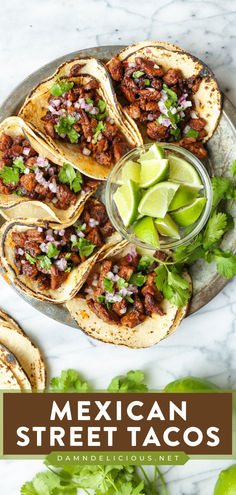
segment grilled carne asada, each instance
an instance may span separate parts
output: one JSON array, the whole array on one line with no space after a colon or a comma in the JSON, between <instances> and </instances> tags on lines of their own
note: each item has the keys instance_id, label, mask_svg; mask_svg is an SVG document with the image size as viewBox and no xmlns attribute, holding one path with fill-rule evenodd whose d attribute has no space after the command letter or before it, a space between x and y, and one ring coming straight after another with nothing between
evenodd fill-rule
<instances>
[{"instance_id":1,"label":"grilled carne asada","mask_svg":"<svg viewBox=\"0 0 236 495\"><path fill-rule=\"evenodd\" d=\"M36 152L28 141L21 135L14 138L5 133L2 133L0 145L1 152L0 169L0 194L8 195L13 194L19 197L25 197L31 200L43 201L47 203L52 203L57 209L66 210L71 206L76 204L79 192L91 189L96 189L99 182L84 176L70 165L65 163L62 167L53 163L42 155Z\"/></svg>"},{"instance_id":2,"label":"grilled carne asada","mask_svg":"<svg viewBox=\"0 0 236 495\"><path fill-rule=\"evenodd\" d=\"M126 103L124 108L130 117L145 126L148 137L153 140L171 142L177 142L183 147L188 149L200 159L204 159L207 154L206 150L203 145L202 140L207 134L205 127L206 122L203 118L199 118L193 97L198 90L202 78L198 74L186 79L180 69L170 68L166 71L158 64L153 60L137 56L133 62L122 61L117 58L112 59L109 64L109 69L112 77L119 92L124 98Z\"/></svg>"},{"instance_id":3,"label":"grilled carne asada","mask_svg":"<svg viewBox=\"0 0 236 495\"><path fill-rule=\"evenodd\" d=\"M108 260L104 260L99 266L98 263L88 277L78 296L86 298L88 306L100 319L109 324L121 325L129 328L133 328L143 322L146 318L154 313L164 316L164 312L161 306L163 295L157 288L155 283L156 273L152 270L152 266L143 269L140 263L141 256L133 248L130 253L115 262Z\"/></svg>"},{"instance_id":4,"label":"grilled carne asada","mask_svg":"<svg viewBox=\"0 0 236 495\"><path fill-rule=\"evenodd\" d=\"M103 246L108 238L114 231L114 229L108 218L104 205L94 198L90 198L86 203L82 214L77 222L72 227L53 229L48 227L29 228L28 230L12 232L12 240L14 244L15 255L14 262L18 269L18 275L22 274L37 281L38 285L41 290L54 289L58 289L68 276L72 269L83 262L97 250Z\"/></svg>"},{"instance_id":5,"label":"grilled carne asada","mask_svg":"<svg viewBox=\"0 0 236 495\"><path fill-rule=\"evenodd\" d=\"M84 85L79 85L73 82L63 83L59 82L51 87L51 94L48 100L47 110L46 115L42 117L46 134L53 138L58 138L73 143L80 143L82 155L91 156L99 163L108 167L115 163L126 153L130 150L130 146L109 114L108 106L98 93L99 84L96 80L92 80ZM72 75L75 75L75 71L76 67L72 67Z\"/></svg>"}]
</instances>

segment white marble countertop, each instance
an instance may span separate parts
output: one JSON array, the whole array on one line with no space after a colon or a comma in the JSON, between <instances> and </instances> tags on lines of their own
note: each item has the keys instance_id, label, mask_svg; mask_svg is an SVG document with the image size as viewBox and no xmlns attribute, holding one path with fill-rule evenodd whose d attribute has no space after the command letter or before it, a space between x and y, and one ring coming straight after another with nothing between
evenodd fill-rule
<instances>
[{"instance_id":1,"label":"white marble countertop","mask_svg":"<svg viewBox=\"0 0 236 495\"><path fill-rule=\"evenodd\" d=\"M1 5L0 30L1 102L10 91L30 73L56 57L85 47L112 44L128 44L145 39L157 39L172 42L186 49L206 62L214 71L224 92L236 103L236 87L235 83L236 69L236 44L233 36L236 17L232 0L221 2L211 0L199 1L183 0L128 0L58 0L11 0ZM28 303L24 302L4 280L0 278L1 307L15 317L33 340L39 344L47 363L49 376L58 375L62 369L71 367L77 369L85 379L99 388L104 388L112 377L132 369L141 369L145 371L150 387L161 388L169 381L185 375L193 375L208 378L223 388L236 388L236 328L235 324L236 304L236 281L230 282L222 292L199 312L184 321L177 333L153 348L145 350L130 350L112 347L90 340L81 332L57 323L33 309ZM219 461L191 461L182 467L170 467L165 469L170 495L211 495L218 472L231 462ZM0 461L0 493L19 495L22 482L30 479L43 466L41 461Z\"/></svg>"}]
</instances>

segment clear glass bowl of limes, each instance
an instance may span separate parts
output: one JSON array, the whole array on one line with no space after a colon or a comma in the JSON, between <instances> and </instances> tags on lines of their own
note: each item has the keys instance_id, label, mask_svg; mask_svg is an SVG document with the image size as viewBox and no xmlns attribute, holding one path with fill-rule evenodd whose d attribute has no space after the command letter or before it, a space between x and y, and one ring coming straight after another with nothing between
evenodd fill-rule
<instances>
[{"instance_id":1,"label":"clear glass bowl of limes","mask_svg":"<svg viewBox=\"0 0 236 495\"><path fill-rule=\"evenodd\" d=\"M130 242L141 248L150 249L160 248L165 249L172 249L190 242L202 229L206 223L210 214L212 205L212 190L210 178L204 164L187 150L176 145L165 143L155 143L141 146L133 149L120 160L111 171L106 185L106 205L109 217L116 230Z\"/></svg>"}]
</instances>

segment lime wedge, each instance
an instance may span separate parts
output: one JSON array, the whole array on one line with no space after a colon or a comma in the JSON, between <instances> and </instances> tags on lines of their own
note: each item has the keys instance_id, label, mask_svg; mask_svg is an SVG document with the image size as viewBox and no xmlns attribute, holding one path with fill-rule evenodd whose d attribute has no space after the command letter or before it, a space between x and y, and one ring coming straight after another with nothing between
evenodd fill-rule
<instances>
[{"instance_id":1,"label":"lime wedge","mask_svg":"<svg viewBox=\"0 0 236 495\"><path fill-rule=\"evenodd\" d=\"M153 219L150 217L145 217L139 220L134 224L133 229L135 235L147 243L152 245L156 247L159 247L159 242L157 230L156 230Z\"/></svg>"},{"instance_id":2,"label":"lime wedge","mask_svg":"<svg viewBox=\"0 0 236 495\"><path fill-rule=\"evenodd\" d=\"M171 217L170 215L166 214L164 218L158 218L155 220L155 224L159 233L164 236L168 236L177 239L181 238L180 237L178 229L178 226Z\"/></svg>"},{"instance_id":3,"label":"lime wedge","mask_svg":"<svg viewBox=\"0 0 236 495\"><path fill-rule=\"evenodd\" d=\"M197 198L196 188L187 187L189 186L180 185L174 197L169 206L168 211L170 211L178 209L189 204L194 200Z\"/></svg>"},{"instance_id":4,"label":"lime wedge","mask_svg":"<svg viewBox=\"0 0 236 495\"><path fill-rule=\"evenodd\" d=\"M178 183L174 183L166 181L167 182L162 182L155 185L147 190L139 204L138 211L142 214L157 218L164 218L167 212L169 206L175 194L179 187Z\"/></svg>"},{"instance_id":5,"label":"lime wedge","mask_svg":"<svg viewBox=\"0 0 236 495\"><path fill-rule=\"evenodd\" d=\"M192 224L198 219L201 214L206 203L206 198L196 198L198 199L194 200L191 204L172 212L171 215L174 220L177 224L181 226L186 227Z\"/></svg>"},{"instance_id":6,"label":"lime wedge","mask_svg":"<svg viewBox=\"0 0 236 495\"><path fill-rule=\"evenodd\" d=\"M158 160L154 159L154 160L143 161L141 165L140 178L140 187L145 188L149 187L157 183L158 182L165 180L168 174L169 167L168 164L168 160L164 159Z\"/></svg>"},{"instance_id":7,"label":"lime wedge","mask_svg":"<svg viewBox=\"0 0 236 495\"><path fill-rule=\"evenodd\" d=\"M129 179L125 184L119 187L116 191L114 195L114 200L125 227L129 226L134 222L137 217L138 213L138 205L140 200L141 194L139 188L135 182Z\"/></svg>"},{"instance_id":8,"label":"lime wedge","mask_svg":"<svg viewBox=\"0 0 236 495\"><path fill-rule=\"evenodd\" d=\"M139 159L139 162L142 163L145 161L156 160L160 160L165 158L165 152L164 148L160 147L155 142L149 149L149 150L141 155Z\"/></svg>"},{"instance_id":9,"label":"lime wedge","mask_svg":"<svg viewBox=\"0 0 236 495\"><path fill-rule=\"evenodd\" d=\"M169 156L168 154L169 168L170 166L169 173L169 179L172 180L178 181L183 183L187 183L190 185L197 186L201 186L202 184L199 176L197 172L193 166L183 159L175 155L170 154Z\"/></svg>"},{"instance_id":10,"label":"lime wedge","mask_svg":"<svg viewBox=\"0 0 236 495\"><path fill-rule=\"evenodd\" d=\"M140 179L140 171L141 167L140 163L135 162L131 160L129 160L125 165L122 171L122 181L121 179L122 184L126 182L130 179L137 183L139 183Z\"/></svg>"}]
</instances>

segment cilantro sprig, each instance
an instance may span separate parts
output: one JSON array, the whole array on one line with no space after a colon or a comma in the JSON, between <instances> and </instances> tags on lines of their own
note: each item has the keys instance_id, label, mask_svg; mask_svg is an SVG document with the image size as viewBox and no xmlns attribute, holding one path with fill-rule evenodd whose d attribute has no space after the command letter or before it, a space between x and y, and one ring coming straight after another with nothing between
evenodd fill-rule
<instances>
[{"instance_id":1,"label":"cilantro sprig","mask_svg":"<svg viewBox=\"0 0 236 495\"><path fill-rule=\"evenodd\" d=\"M72 244L72 248L74 247L78 247L80 256L81 258L86 257L86 258L92 254L96 246L89 241L89 240L82 237L78 240L73 242Z\"/></svg>"},{"instance_id":2,"label":"cilantro sprig","mask_svg":"<svg viewBox=\"0 0 236 495\"><path fill-rule=\"evenodd\" d=\"M57 96L57 97L61 96L69 91L74 86L74 82L65 81L61 81L59 77L60 76L57 76L58 82L53 85L50 91L50 92L53 96Z\"/></svg>"},{"instance_id":3,"label":"cilantro sprig","mask_svg":"<svg viewBox=\"0 0 236 495\"><path fill-rule=\"evenodd\" d=\"M5 184L10 183L15 183L19 182L20 176L20 172L24 173L25 167L25 166L22 161L18 158L17 158L13 161L12 166L7 166L5 165L0 171L0 176L3 180L4 185Z\"/></svg>"},{"instance_id":4,"label":"cilantro sprig","mask_svg":"<svg viewBox=\"0 0 236 495\"><path fill-rule=\"evenodd\" d=\"M54 125L55 131L60 135L66 134L69 138L71 143L73 143L77 141L80 136L80 134L75 130L73 126L77 121L77 119L71 115L68 115L67 118L61 117L60 116L59 123Z\"/></svg>"},{"instance_id":5,"label":"cilantro sprig","mask_svg":"<svg viewBox=\"0 0 236 495\"><path fill-rule=\"evenodd\" d=\"M73 166L67 163L63 163L63 165L60 170L58 176L61 183L65 184L69 184L70 189L76 193L80 191L82 187L83 180L81 174L78 170L75 170Z\"/></svg>"}]
</instances>

